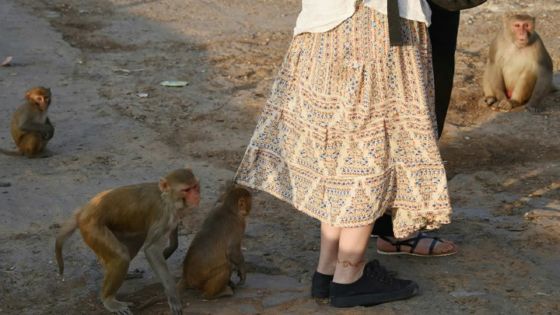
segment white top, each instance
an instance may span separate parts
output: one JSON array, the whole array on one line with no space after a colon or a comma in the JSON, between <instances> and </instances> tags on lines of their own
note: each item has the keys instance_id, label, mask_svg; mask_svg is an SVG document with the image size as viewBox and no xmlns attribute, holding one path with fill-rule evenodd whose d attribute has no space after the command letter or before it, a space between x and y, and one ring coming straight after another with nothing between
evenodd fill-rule
<instances>
[{"instance_id":1,"label":"white top","mask_svg":"<svg viewBox=\"0 0 560 315\"><path fill-rule=\"evenodd\" d=\"M302 0L302 10L297 19L294 35L306 32L310 32L314 33L327 31L335 27L348 18L352 16L356 9L356 3L361 1L351 0ZM426 0L398 0L400 17L411 20L423 22L429 25L431 20L431 10ZM387 15L387 0L364 0L365 5L383 14Z\"/></svg>"}]
</instances>

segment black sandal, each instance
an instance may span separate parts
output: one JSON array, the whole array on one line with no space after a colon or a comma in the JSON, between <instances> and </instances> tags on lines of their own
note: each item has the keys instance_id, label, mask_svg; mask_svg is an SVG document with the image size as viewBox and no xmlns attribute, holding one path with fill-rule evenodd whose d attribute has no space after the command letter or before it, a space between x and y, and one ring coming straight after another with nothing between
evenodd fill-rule
<instances>
[{"instance_id":1,"label":"black sandal","mask_svg":"<svg viewBox=\"0 0 560 315\"><path fill-rule=\"evenodd\" d=\"M436 257L447 256L452 255L458 253L456 248L448 252L434 254L433 250L438 243L446 243L441 238L437 237L433 237L428 235L424 233L419 233L418 235L412 238L407 239L403 240L392 240L384 236L379 235L378 237L396 247L396 251L388 252L377 249L377 253L385 255L409 255L426 257L431 256ZM428 254L421 254L414 252L418 244L422 239L432 239L432 243L430 245ZM410 251L402 251L400 246L406 246L410 247Z\"/></svg>"}]
</instances>

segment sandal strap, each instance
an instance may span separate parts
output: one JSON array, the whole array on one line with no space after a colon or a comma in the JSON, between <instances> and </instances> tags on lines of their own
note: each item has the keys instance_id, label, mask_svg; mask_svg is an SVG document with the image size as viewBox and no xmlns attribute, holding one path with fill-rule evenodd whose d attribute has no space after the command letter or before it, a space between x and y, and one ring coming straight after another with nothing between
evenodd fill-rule
<instances>
[{"instance_id":1,"label":"sandal strap","mask_svg":"<svg viewBox=\"0 0 560 315\"><path fill-rule=\"evenodd\" d=\"M430 245L429 250L429 255L432 255L434 249L438 242L439 243L443 243L443 239L442 241L439 237L432 237L433 239Z\"/></svg>"},{"instance_id":2,"label":"sandal strap","mask_svg":"<svg viewBox=\"0 0 560 315\"><path fill-rule=\"evenodd\" d=\"M422 233L420 233L415 237L410 239L404 240L407 241L409 246L411 247L409 252L412 253L414 253L415 249L420 241L420 240L428 237L428 236ZM410 243L411 242L413 243Z\"/></svg>"},{"instance_id":3,"label":"sandal strap","mask_svg":"<svg viewBox=\"0 0 560 315\"><path fill-rule=\"evenodd\" d=\"M401 247L402 245L410 247L409 253L414 253L417 246L422 239L433 239L430 245L428 254L431 255L433 254L433 251L437 243L445 243L441 238L435 236L431 236L421 232L414 237L408 239L397 241L399 240L392 240L387 237L380 235L377 236L392 245L396 247L396 252L401 252Z\"/></svg>"},{"instance_id":4,"label":"sandal strap","mask_svg":"<svg viewBox=\"0 0 560 315\"><path fill-rule=\"evenodd\" d=\"M425 234L420 232L419 234L414 237L408 239L400 240L392 240L384 236L379 235L378 237L390 243L391 245L396 247L396 252L401 252L401 246L406 246L410 247L409 253L414 253L415 250L417 246L420 241L421 240L425 238L431 238L431 237Z\"/></svg>"}]
</instances>

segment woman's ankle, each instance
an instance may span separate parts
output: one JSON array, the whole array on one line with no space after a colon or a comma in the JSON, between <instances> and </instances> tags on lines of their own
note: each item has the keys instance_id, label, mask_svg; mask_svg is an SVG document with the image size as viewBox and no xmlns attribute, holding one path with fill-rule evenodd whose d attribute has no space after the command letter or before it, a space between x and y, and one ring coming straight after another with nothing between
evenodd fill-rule
<instances>
[{"instance_id":1,"label":"woman's ankle","mask_svg":"<svg viewBox=\"0 0 560 315\"><path fill-rule=\"evenodd\" d=\"M316 273L317 272L324 275L330 275L330 276L334 275L336 268L336 260L331 263L319 263L316 269Z\"/></svg>"},{"instance_id":2,"label":"woman's ankle","mask_svg":"<svg viewBox=\"0 0 560 315\"><path fill-rule=\"evenodd\" d=\"M337 261L336 268L334 274L333 281L334 283L343 284L348 284L353 283L360 279L363 274L363 270L365 261L352 262L350 261Z\"/></svg>"}]
</instances>

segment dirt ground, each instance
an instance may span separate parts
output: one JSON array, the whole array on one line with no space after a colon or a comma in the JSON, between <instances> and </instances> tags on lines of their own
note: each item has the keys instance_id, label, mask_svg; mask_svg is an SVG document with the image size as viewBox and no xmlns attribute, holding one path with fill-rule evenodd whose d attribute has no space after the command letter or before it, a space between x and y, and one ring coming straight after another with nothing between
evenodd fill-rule
<instances>
[{"instance_id":1,"label":"dirt ground","mask_svg":"<svg viewBox=\"0 0 560 315\"><path fill-rule=\"evenodd\" d=\"M1 0L0 5L0 60L9 55L15 56L11 67L0 67L0 147L12 147L8 129L10 115L29 86L46 85L54 91L51 118L57 130L49 146L51 157L33 160L0 156L0 314L106 314L97 296L102 274L96 259L77 234L65 246L66 273L64 282L57 276L53 250L58 224L97 192L115 186L158 179L165 172L188 163L202 179L203 205L183 222L179 250L168 260L172 271L177 278L186 249L222 183L232 177L246 147L277 70L287 48L300 4L300 0ZM337 310L308 298L310 279L318 254L319 234L318 223L264 193L256 194L244 245L249 274L248 282L232 297L206 302L195 291L183 294L185 314L444 314L560 314L560 94L552 95L545 100L545 110L537 115L528 112L496 113L476 106L481 90L479 83L489 41L499 28L500 16L507 11L526 11L538 17L537 28L552 56L556 73L560 67L560 0L517 1L490 0L485 5L462 13L454 94L441 149L447 168L454 211L453 222L438 233L459 243L460 253L446 258L419 258L376 255L372 240L367 257L378 259L403 277L416 280L422 289L419 297L373 307ZM130 267L145 270L143 279L127 281L119 293L121 298L133 302L135 314L168 314L168 308L160 286L141 253ZM159 86L162 80L185 80L190 83L182 89Z\"/></svg>"}]
</instances>

